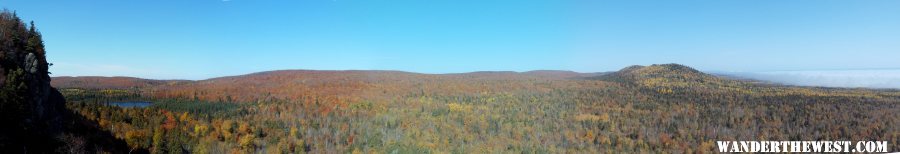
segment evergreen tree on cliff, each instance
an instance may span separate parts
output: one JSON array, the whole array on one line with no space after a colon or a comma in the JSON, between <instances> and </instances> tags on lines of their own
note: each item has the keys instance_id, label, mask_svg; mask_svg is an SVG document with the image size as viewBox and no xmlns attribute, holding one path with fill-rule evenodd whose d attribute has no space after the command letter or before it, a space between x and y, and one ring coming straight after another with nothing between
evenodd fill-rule
<instances>
[{"instance_id":1,"label":"evergreen tree on cliff","mask_svg":"<svg viewBox=\"0 0 900 154\"><path fill-rule=\"evenodd\" d=\"M89 152L102 153L124 153L129 151L124 141L115 138L108 132L100 130L95 122L87 119L68 110L65 106L66 102L62 94L50 85L50 79L48 69L51 64L46 61L46 53L42 36L33 22L27 25L13 12L3 9L0 13L0 153L85 153ZM131 149L132 152L142 152Z\"/></svg>"},{"instance_id":2,"label":"evergreen tree on cliff","mask_svg":"<svg viewBox=\"0 0 900 154\"><path fill-rule=\"evenodd\" d=\"M50 86L50 79L48 70L49 64L46 60L46 54L40 32L35 27L33 22L28 26L13 12L2 10L0 14L0 151L9 152L38 153L53 152L67 143L57 138L63 132L68 113L65 107L65 100L59 92Z\"/></svg>"}]
</instances>

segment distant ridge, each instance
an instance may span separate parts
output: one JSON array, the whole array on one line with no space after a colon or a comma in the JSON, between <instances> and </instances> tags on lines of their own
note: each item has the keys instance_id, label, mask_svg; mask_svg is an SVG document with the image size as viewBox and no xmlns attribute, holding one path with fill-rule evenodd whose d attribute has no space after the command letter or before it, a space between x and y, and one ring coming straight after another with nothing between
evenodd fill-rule
<instances>
[{"instance_id":1,"label":"distant ridge","mask_svg":"<svg viewBox=\"0 0 900 154\"><path fill-rule=\"evenodd\" d=\"M179 82L185 82L188 80L160 80L146 79L131 77L112 77L90 76L75 77L67 76L60 77L53 77L51 83L54 87L65 88L77 88L104 89L119 89L136 88L140 88Z\"/></svg>"},{"instance_id":2,"label":"distant ridge","mask_svg":"<svg viewBox=\"0 0 900 154\"><path fill-rule=\"evenodd\" d=\"M588 77L600 76L608 72L590 73L581 73L572 71L558 70L537 70L524 72L506 71L481 71L461 73L437 74L428 74L402 71L386 70L312 70L296 69L294 70L280 70L266 71L230 76L225 76L199 80L161 80L119 76L110 77L98 76L64 76L52 77L52 85L61 88L111 88L115 89L148 87L169 84L173 84L216 81L223 80L236 80L254 78L269 78L273 77L288 78L292 78L308 76L334 75L345 76L382 76L386 75L393 76L457 76L480 77L524 76L529 76L545 78L565 78Z\"/></svg>"},{"instance_id":3,"label":"distant ridge","mask_svg":"<svg viewBox=\"0 0 900 154\"><path fill-rule=\"evenodd\" d=\"M572 71L551 70L535 70L533 71L523 72L523 74L548 77L561 77L568 78L581 77L598 76L598 73L580 73Z\"/></svg>"},{"instance_id":4,"label":"distant ridge","mask_svg":"<svg viewBox=\"0 0 900 154\"><path fill-rule=\"evenodd\" d=\"M497 78L520 77L532 77L550 79L586 78L629 83L653 83L662 81L675 83L684 82L712 82L719 81L718 77L702 72L685 65L671 63L669 64L655 64L648 66L635 65L626 67L614 72L583 73L561 70L537 70L524 72L504 71L481 71L462 73L438 74L427 74L411 72L383 70L277 70L252 73L240 75L219 77L202 80L159 80L130 77L107 77L93 76L73 77L67 76L53 77L52 84L57 87L64 88L105 88L120 89L154 87L167 85L184 84L215 83L228 83L241 81L264 80L268 81L273 80L294 81L291 79L299 79L313 81L308 79L328 80L337 78L344 79L389 80L402 79L415 76L446 77L478 77Z\"/></svg>"}]
</instances>

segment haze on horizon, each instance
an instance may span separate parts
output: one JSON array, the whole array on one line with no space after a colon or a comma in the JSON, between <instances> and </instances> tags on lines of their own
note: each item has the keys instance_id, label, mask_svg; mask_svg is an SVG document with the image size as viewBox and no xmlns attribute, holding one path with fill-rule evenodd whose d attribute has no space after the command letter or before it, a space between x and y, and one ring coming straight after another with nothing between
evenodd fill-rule
<instances>
[{"instance_id":1,"label":"haze on horizon","mask_svg":"<svg viewBox=\"0 0 900 154\"><path fill-rule=\"evenodd\" d=\"M155 79L201 79L283 69L348 70L395 70L424 73L450 73L488 71L568 70L579 72L597 72L614 71L630 65L646 65L658 63L679 63L705 71L760 72L781 70L900 68L900 43L900 9L900 1L885 0L859 1L808 0L790 1L615 1L427 1L308 0L300 1L198 0L129 1L101 0L88 2L78 1L54 1L0 0L0 7L16 11L26 20L33 20L43 33L53 76L126 76Z\"/></svg>"}]
</instances>

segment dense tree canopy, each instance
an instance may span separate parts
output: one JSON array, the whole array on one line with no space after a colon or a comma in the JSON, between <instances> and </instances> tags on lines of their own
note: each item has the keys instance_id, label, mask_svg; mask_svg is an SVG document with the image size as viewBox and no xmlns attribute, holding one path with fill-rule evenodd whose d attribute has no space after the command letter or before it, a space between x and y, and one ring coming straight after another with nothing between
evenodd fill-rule
<instances>
[{"instance_id":1,"label":"dense tree canopy","mask_svg":"<svg viewBox=\"0 0 900 154\"><path fill-rule=\"evenodd\" d=\"M435 75L385 71L277 71L199 81L183 82L119 90L80 88L67 89L63 91L79 113L100 123L101 127L114 133L116 137L129 141L129 146L154 152L188 151L221 153L226 152L258 152L281 153L321 152L480 153L506 152L545 153L580 152L586 153L647 152L686 153L714 151L716 140L897 140L900 135L894 126L898 124L900 91L782 86L716 77L676 64L631 67L601 76L552 72L537 73L493 72ZM103 105L106 101L149 100L157 103L145 108L122 108Z\"/></svg>"},{"instance_id":2,"label":"dense tree canopy","mask_svg":"<svg viewBox=\"0 0 900 154\"><path fill-rule=\"evenodd\" d=\"M900 90L884 90L804 87L786 86L716 77L678 64L627 67L617 72L601 74L585 74L561 71L505 72L483 72L435 75L393 71L317 71L305 70L275 71L197 81L168 81L131 78L63 77L52 84L65 87L59 91L50 87L49 66L40 33L33 24L27 25L12 12L4 11L0 13L0 119L0 151L15 153L81 153L85 152L136 153L304 153L308 152L327 153L700 153L713 152L716 140L866 140L891 141L889 147L897 147L900 135ZM151 101L152 105L145 107L118 107L116 102Z\"/></svg>"}]
</instances>

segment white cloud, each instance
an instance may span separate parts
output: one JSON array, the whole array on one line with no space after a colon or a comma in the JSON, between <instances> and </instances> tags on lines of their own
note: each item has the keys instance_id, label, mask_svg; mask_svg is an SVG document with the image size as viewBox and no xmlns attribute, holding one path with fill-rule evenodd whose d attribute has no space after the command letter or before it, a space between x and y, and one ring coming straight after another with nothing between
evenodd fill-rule
<instances>
[{"instance_id":1,"label":"white cloud","mask_svg":"<svg viewBox=\"0 0 900 154\"><path fill-rule=\"evenodd\" d=\"M810 86L837 87L858 88L856 87L873 88L895 88L900 89L900 69L871 69L867 70L821 70L799 71L780 71L758 72L728 73L729 74L753 79L762 80L791 85Z\"/></svg>"}]
</instances>

